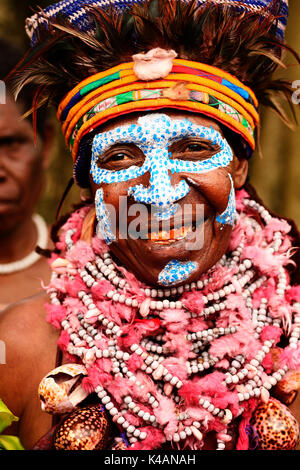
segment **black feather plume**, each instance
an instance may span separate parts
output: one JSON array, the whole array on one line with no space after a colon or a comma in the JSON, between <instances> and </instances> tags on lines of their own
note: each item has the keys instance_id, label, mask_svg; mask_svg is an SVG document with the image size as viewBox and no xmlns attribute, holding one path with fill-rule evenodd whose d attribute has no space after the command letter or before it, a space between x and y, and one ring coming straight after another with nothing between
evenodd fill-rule
<instances>
[{"instance_id":1,"label":"black feather plume","mask_svg":"<svg viewBox=\"0 0 300 470\"><path fill-rule=\"evenodd\" d=\"M246 13L225 4L219 5L209 2L199 5L196 0L186 2L179 0L146 0L141 4L132 6L124 12L118 12L111 7L106 11L93 7L88 8L94 27L94 33L83 33L74 28L63 15L58 15L54 21L40 24L38 32L40 44L26 55L13 74L16 94L27 84L35 84L40 91L38 95L40 104L46 99L57 106L65 94L88 76L107 69L123 62L130 61L133 54L147 51L154 47L171 48L175 50L180 58L197 61L218 67L234 75L253 90L261 104L269 107L278 113L285 122L290 122L278 101L279 97L291 104L293 89L288 81L273 79L273 73L284 66L281 60L282 51L289 51L300 62L298 55L287 45L276 39L274 33L278 12L278 2L274 1L265 10L263 15L254 12Z\"/></svg>"}]
</instances>

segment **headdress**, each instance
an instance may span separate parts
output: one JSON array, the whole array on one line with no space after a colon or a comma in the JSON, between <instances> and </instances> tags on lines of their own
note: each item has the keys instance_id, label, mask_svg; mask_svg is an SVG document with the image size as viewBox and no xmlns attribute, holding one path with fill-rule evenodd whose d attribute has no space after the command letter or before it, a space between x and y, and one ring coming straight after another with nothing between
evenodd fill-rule
<instances>
[{"instance_id":1,"label":"headdress","mask_svg":"<svg viewBox=\"0 0 300 470\"><path fill-rule=\"evenodd\" d=\"M157 80L141 80L135 73L133 63L126 63L90 77L83 81L68 94L59 105L58 116L62 126L66 141L72 153L74 162L77 162L80 142L84 135L107 120L132 111L146 111L162 108L173 108L195 112L200 112L216 119L243 136L251 148L255 149L254 130L259 121L257 109L258 102L253 92L234 77L214 67L191 61L174 59L171 72Z\"/></svg>"},{"instance_id":2,"label":"headdress","mask_svg":"<svg viewBox=\"0 0 300 470\"><path fill-rule=\"evenodd\" d=\"M76 0L71 2L64 0L37 13L27 20L26 25L33 48L20 67L17 91L29 82L39 84L33 108L34 112L44 97L53 99L58 108L58 118L61 122L67 145L71 151L75 164L74 177L80 186L89 187L87 150L96 129L106 121L124 114L161 108L171 108L200 113L209 116L240 136L244 156L248 157L254 152L256 136L255 131L259 123L259 104L270 106L286 120L285 114L272 97L272 92L280 92L290 102L290 87L287 82L271 79L272 74L279 64L288 12L288 0L260 0L138 0ZM166 72L157 75L143 76L138 72L138 61L157 60L156 51L173 54ZM160 57L158 68L167 61L165 57Z\"/></svg>"},{"instance_id":3,"label":"headdress","mask_svg":"<svg viewBox=\"0 0 300 470\"><path fill-rule=\"evenodd\" d=\"M50 6L41 12L34 15L26 20L26 29L27 33L31 39L32 45L36 45L39 41L37 32L40 24L47 25L48 20L52 21L56 19L58 15L66 15L73 26L84 32L94 32L94 24L89 15L89 6L95 7L99 7L103 9L112 6L116 9L121 10L126 10L129 5L142 3L141 0L74 0L76 1L63 0ZM199 5L211 2L211 3L228 5L240 11L252 12L267 15L267 8L272 4L272 0L196 0ZM288 14L288 0L277 0L278 7L277 20L274 26L276 30L276 35L283 40ZM184 0L187 4L189 0Z\"/></svg>"}]
</instances>

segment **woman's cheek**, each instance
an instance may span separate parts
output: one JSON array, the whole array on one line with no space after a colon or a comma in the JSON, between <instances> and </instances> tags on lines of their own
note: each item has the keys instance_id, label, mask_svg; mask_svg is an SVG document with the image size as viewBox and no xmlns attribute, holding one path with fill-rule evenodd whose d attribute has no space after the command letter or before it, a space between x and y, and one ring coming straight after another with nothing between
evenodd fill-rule
<instances>
[{"instance_id":1,"label":"woman's cheek","mask_svg":"<svg viewBox=\"0 0 300 470\"><path fill-rule=\"evenodd\" d=\"M196 174L190 175L184 174L187 180L205 199L210 206L214 208L216 214L220 214L224 212L228 206L230 195L232 190L231 173L225 168L221 168L219 169L213 170L205 174L198 175Z\"/></svg>"}]
</instances>

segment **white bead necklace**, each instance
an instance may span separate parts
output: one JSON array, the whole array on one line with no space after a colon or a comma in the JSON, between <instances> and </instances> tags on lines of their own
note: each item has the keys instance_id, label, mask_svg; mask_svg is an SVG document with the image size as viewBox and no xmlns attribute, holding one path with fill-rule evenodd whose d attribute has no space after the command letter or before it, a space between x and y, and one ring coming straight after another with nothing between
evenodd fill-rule
<instances>
[{"instance_id":1,"label":"white bead necklace","mask_svg":"<svg viewBox=\"0 0 300 470\"><path fill-rule=\"evenodd\" d=\"M191 319L201 317L208 322L207 328L199 331L187 333L183 338L189 345L191 352L196 354L196 358L186 360L186 370L189 379L198 374L202 374L212 368L219 368L218 363L224 359L223 355L215 356L209 351L211 343L216 339L232 335L239 331L239 325L222 327L214 325L214 317L227 308L227 297L240 291L250 314L254 330L254 337L259 340L262 329L269 325L284 327L281 320L272 317L269 313L267 299L261 298L259 308L252 308L252 294L266 282L267 276L258 273L250 259L240 259L244 248L244 239L230 255L224 255L217 265L235 269L235 274L219 288L202 296L204 307L200 315L190 312L180 297L185 293L196 289L200 291L209 285L211 278L207 277L197 282L170 289L143 289L146 299L141 302L127 294L128 282L120 276L109 252L101 257L97 256L94 262L89 262L77 271L88 290L79 290L77 294L83 308L76 313L76 320L80 326L74 329L67 316L61 323L62 329L69 335L70 341L66 350L70 354L78 357L87 368L98 359L109 359L113 363L111 372L115 380L119 377L131 380L137 388L143 389L143 385L136 374L130 371L128 362L134 353L141 361L140 371L150 377L157 387L157 397L148 392L145 398L147 404L153 411L141 409L138 398L128 395L124 396L122 405L116 404L114 398L100 385L94 388L102 404L115 422L125 431L128 441L132 445L147 438L147 433L130 423L124 416L128 413L143 420L146 425L161 429L155 410L159 405L159 394L168 397L178 406L178 428L165 440L178 443L192 436L199 441L203 442L203 425L200 419L185 423L189 417L185 409L180 404L181 398L178 393L183 385L183 381L168 370L164 363L170 352L166 344L163 333L144 337L139 344L133 343L128 351L123 351L118 344L118 340L122 334L122 327L106 317L98 308L89 289L96 287L100 280L109 280L113 288L106 294L107 300L138 309L141 317L149 319L154 318L163 318L164 309L182 309L187 310ZM229 365L224 373L224 386L237 393L241 414L243 410L243 403L251 398L259 398L266 402L269 397L269 390L280 381L287 371L286 365L267 376L261 364L274 344L274 339L262 341L259 351L248 361L245 355L239 354L229 359ZM227 442L231 439L227 427L233 418L230 408L219 409L206 397L199 396L198 405L224 424L224 430L217 434L217 450L223 450ZM296 348L299 340L300 332L300 313L295 313L293 319L294 327L291 334L287 334L290 347ZM280 268L276 290L277 296L284 296L287 286L287 279L284 269ZM267 224L271 217L265 209L254 201L244 201L248 206L259 213L263 221ZM276 253L282 244L283 235L276 231L269 249ZM56 306L61 305L61 295L55 288L51 287L48 291L52 305ZM75 232L72 228L65 233L65 241L69 251L74 246L72 237ZM100 350L94 343L104 338L108 339L108 347ZM259 224L249 217L249 224L256 230L260 229ZM59 276L53 273L53 282ZM89 324L92 318L97 320Z\"/></svg>"},{"instance_id":2,"label":"white bead necklace","mask_svg":"<svg viewBox=\"0 0 300 470\"><path fill-rule=\"evenodd\" d=\"M10 263L4 264L0 264L0 275L12 274L13 273L24 270L28 268L34 264L40 259L41 255L33 251L22 259ZM38 214L34 214L32 219L37 229L37 240L36 245L43 249L47 249L48 239L48 230L45 220Z\"/></svg>"}]
</instances>

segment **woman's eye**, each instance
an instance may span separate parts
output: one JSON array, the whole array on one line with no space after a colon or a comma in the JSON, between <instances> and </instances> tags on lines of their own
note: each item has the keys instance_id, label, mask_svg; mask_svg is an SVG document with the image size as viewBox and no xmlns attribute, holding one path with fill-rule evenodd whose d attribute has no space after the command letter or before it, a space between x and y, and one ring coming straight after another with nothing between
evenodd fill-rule
<instances>
[{"instance_id":1,"label":"woman's eye","mask_svg":"<svg viewBox=\"0 0 300 470\"><path fill-rule=\"evenodd\" d=\"M189 144L186 148L185 150L187 151L194 152L198 152L204 150L204 147L200 144Z\"/></svg>"},{"instance_id":2,"label":"woman's eye","mask_svg":"<svg viewBox=\"0 0 300 470\"><path fill-rule=\"evenodd\" d=\"M182 141L176 143L169 148L170 153L174 159L184 159L192 161L197 161L209 159L221 149L208 141L186 140L187 141L182 140Z\"/></svg>"},{"instance_id":3,"label":"woman's eye","mask_svg":"<svg viewBox=\"0 0 300 470\"><path fill-rule=\"evenodd\" d=\"M128 168L133 165L138 166L142 166L145 158L141 150L137 147L133 145L128 144L125 146L119 146L119 148L114 148L110 149L103 154L99 157L97 162L98 166L102 167L108 170L115 171L124 169Z\"/></svg>"},{"instance_id":4,"label":"woman's eye","mask_svg":"<svg viewBox=\"0 0 300 470\"><path fill-rule=\"evenodd\" d=\"M0 138L0 147L4 147L14 150L18 149L22 144L26 142L24 138L14 137L8 137L4 138Z\"/></svg>"},{"instance_id":5,"label":"woman's eye","mask_svg":"<svg viewBox=\"0 0 300 470\"><path fill-rule=\"evenodd\" d=\"M109 157L108 160L116 162L125 160L127 156L126 155L126 154L120 152L120 153L115 154Z\"/></svg>"},{"instance_id":6,"label":"woman's eye","mask_svg":"<svg viewBox=\"0 0 300 470\"><path fill-rule=\"evenodd\" d=\"M124 152L120 151L121 152L109 153L98 160L98 164L101 165L113 165L124 164L130 161L132 161L132 157L131 155Z\"/></svg>"}]
</instances>

